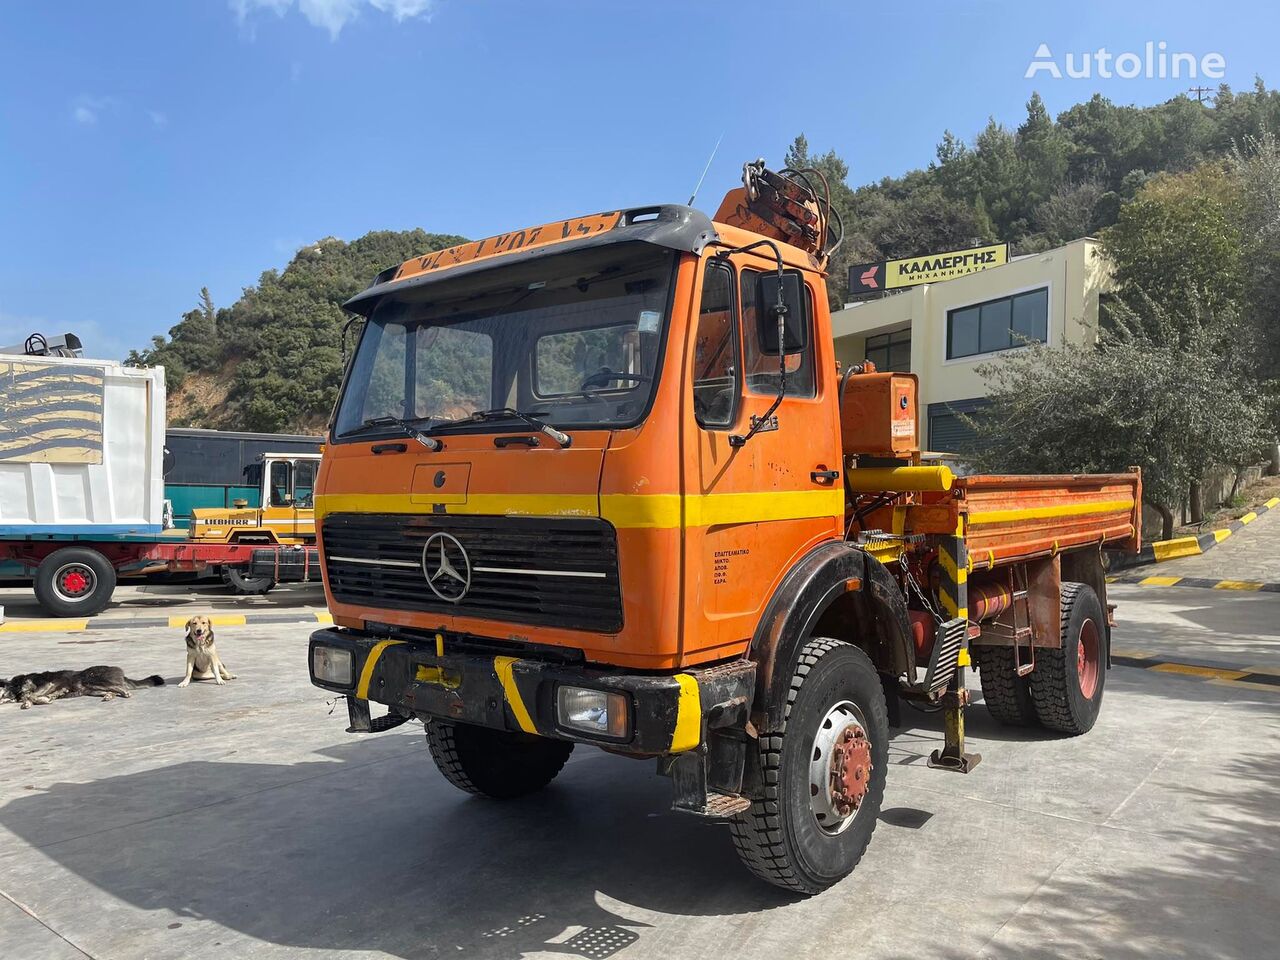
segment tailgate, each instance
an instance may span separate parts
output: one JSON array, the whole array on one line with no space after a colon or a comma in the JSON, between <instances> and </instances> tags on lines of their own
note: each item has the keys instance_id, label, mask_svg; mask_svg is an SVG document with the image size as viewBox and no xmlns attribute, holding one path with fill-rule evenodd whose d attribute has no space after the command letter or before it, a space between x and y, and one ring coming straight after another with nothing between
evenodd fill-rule
<instances>
[{"instance_id":1,"label":"tailgate","mask_svg":"<svg viewBox=\"0 0 1280 960\"><path fill-rule=\"evenodd\" d=\"M970 555L977 566L990 566L1010 559L1057 553L1070 548L1095 544L1136 553L1141 543L1141 476L1138 470L1121 474L1018 476L981 475L956 478L955 487L966 515L965 540Z\"/></svg>"}]
</instances>

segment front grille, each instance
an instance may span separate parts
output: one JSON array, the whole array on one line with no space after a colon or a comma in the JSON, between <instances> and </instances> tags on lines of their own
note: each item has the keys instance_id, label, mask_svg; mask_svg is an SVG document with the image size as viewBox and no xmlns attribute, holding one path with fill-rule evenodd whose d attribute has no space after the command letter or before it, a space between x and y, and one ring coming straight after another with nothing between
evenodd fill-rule
<instances>
[{"instance_id":1,"label":"front grille","mask_svg":"<svg viewBox=\"0 0 1280 960\"><path fill-rule=\"evenodd\" d=\"M330 588L337 602L376 608L432 612L615 634L622 626L616 535L612 526L599 519L557 519L432 515L334 514L324 517L322 531L325 565ZM440 599L429 589L421 563L425 542L435 532L446 532L457 538L467 552L472 569L470 590L456 604Z\"/></svg>"}]
</instances>

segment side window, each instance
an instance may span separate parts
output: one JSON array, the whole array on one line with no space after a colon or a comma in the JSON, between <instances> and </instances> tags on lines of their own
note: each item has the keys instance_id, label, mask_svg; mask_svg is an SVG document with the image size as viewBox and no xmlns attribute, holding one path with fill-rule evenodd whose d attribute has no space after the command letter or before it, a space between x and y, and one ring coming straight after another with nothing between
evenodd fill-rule
<instances>
[{"instance_id":1,"label":"side window","mask_svg":"<svg viewBox=\"0 0 1280 960\"><path fill-rule=\"evenodd\" d=\"M776 353L764 353L758 337L759 283L760 272L755 270L743 270L741 284L741 302L746 384L749 391L756 394L776 395L779 375L779 361ZM813 317L812 293L802 277L801 287L804 291L804 324L809 329L808 344L802 351L786 356L786 396L812 397L816 395L814 370Z\"/></svg>"},{"instance_id":2,"label":"side window","mask_svg":"<svg viewBox=\"0 0 1280 960\"><path fill-rule=\"evenodd\" d=\"M733 271L727 264L717 261L709 261L705 272L695 340L693 366L693 406L696 421L705 428L729 427L734 421L740 389L739 339L735 321Z\"/></svg>"},{"instance_id":3,"label":"side window","mask_svg":"<svg viewBox=\"0 0 1280 960\"><path fill-rule=\"evenodd\" d=\"M269 481L269 502L271 506L289 506L291 496L290 489L290 463L286 461L273 461L270 465L268 477Z\"/></svg>"},{"instance_id":4,"label":"side window","mask_svg":"<svg viewBox=\"0 0 1280 960\"><path fill-rule=\"evenodd\" d=\"M405 402L406 360L406 328L401 325L388 325L381 333L382 341L374 357L360 419L366 419L384 416L405 417L407 413ZM358 421L347 428L358 426Z\"/></svg>"},{"instance_id":5,"label":"side window","mask_svg":"<svg viewBox=\"0 0 1280 960\"><path fill-rule=\"evenodd\" d=\"M294 483L294 500L296 506L304 508L312 508L313 502L315 481L319 465L319 461L309 460L299 460L295 462Z\"/></svg>"}]
</instances>

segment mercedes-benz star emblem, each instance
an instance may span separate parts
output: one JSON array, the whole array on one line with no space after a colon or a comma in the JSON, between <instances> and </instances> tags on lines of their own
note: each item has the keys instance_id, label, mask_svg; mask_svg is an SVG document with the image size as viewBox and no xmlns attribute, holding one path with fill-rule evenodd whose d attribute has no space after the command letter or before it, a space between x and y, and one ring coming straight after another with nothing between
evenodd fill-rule
<instances>
[{"instance_id":1,"label":"mercedes-benz star emblem","mask_svg":"<svg viewBox=\"0 0 1280 960\"><path fill-rule=\"evenodd\" d=\"M448 533L438 532L431 535L425 543L422 556L422 568L429 587L438 598L455 604L463 599L469 590L471 579L471 566L468 554L457 538Z\"/></svg>"}]
</instances>

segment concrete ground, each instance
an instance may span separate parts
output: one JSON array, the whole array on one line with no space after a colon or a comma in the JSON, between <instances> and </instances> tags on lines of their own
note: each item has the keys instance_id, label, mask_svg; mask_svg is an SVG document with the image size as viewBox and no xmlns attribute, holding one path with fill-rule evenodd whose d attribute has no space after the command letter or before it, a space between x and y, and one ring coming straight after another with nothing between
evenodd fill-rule
<instances>
[{"instance_id":1,"label":"concrete ground","mask_svg":"<svg viewBox=\"0 0 1280 960\"><path fill-rule=\"evenodd\" d=\"M219 630L219 647L237 681L140 690L128 701L73 700L25 711L0 706L0 955L25 960L80 958L477 957L689 958L833 955L866 958L1256 958L1276 955L1280 920L1280 689L1256 690L1123 666L1110 671L1103 716L1089 736L1071 739L998 727L979 705L968 714L971 745L984 759L970 776L928 770L923 759L942 740L936 717L906 711L907 727L895 732L884 812L868 853L855 874L819 898L795 899L755 880L738 865L725 826L669 812L669 785L643 764L580 747L553 786L535 798L504 804L462 795L434 772L417 724L378 736L347 736L344 711L306 681L305 643L312 626L247 626ZM1194 656L1208 651L1279 666L1280 596L1118 586L1117 646ZM175 682L185 655L177 630L128 627L99 634L16 633L0 636L0 673L112 662L136 677L159 671Z\"/></svg>"}]
</instances>

